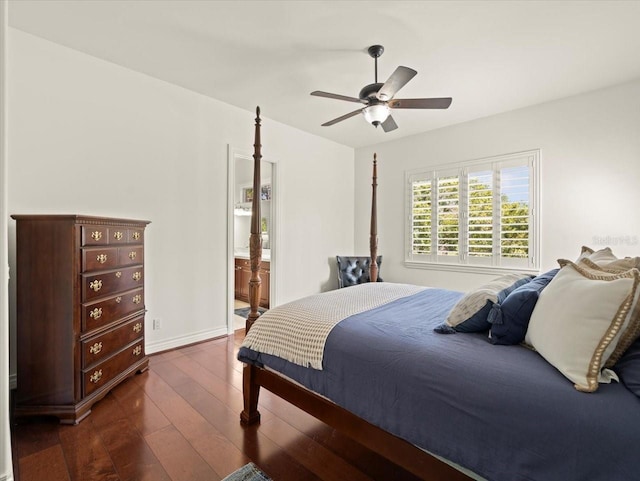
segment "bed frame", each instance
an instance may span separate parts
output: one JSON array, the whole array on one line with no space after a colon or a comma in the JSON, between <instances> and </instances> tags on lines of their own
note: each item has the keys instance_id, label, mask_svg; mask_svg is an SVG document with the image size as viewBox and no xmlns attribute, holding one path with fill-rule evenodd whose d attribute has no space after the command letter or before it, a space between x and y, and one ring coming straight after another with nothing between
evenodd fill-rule
<instances>
[{"instance_id":1,"label":"bed frame","mask_svg":"<svg viewBox=\"0 0 640 481\"><path fill-rule=\"evenodd\" d=\"M242 424L248 425L260 422L258 399L261 386L350 437L363 445L424 480L443 481L467 480L471 479L455 468L409 443L373 425L326 399L271 371L247 363L243 369L243 386L244 408L240 417ZM259 272L262 253L262 239L260 233L260 196L253 195L250 243L251 277L249 283L250 312L246 322L246 333L259 316L258 309L261 283ZM370 245L371 254L370 279L377 279L378 270L377 261L377 210L376 206L377 172L377 159L374 153L373 170ZM253 192L259 192L260 184L261 143L260 134L261 122L259 106L256 110L255 128Z\"/></svg>"}]
</instances>

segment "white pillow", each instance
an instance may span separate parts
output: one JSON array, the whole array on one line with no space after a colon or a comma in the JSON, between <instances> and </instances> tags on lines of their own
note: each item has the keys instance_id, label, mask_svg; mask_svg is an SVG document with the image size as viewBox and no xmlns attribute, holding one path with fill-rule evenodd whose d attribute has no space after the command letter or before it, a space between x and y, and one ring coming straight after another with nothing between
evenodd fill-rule
<instances>
[{"instance_id":1,"label":"white pillow","mask_svg":"<svg viewBox=\"0 0 640 481\"><path fill-rule=\"evenodd\" d=\"M609 382L617 378L614 372L603 368L626 329L637 329L638 317L632 315L639 296L640 271L633 269L620 273L611 273L586 268L570 261L560 260L561 270L542 292L532 314L524 342L531 345L550 363L575 384L576 390L592 392L598 389L598 382Z\"/></svg>"},{"instance_id":2,"label":"white pillow","mask_svg":"<svg viewBox=\"0 0 640 481\"><path fill-rule=\"evenodd\" d=\"M614 350L605 362L605 367L612 368L636 339L640 338L640 321L629 324L629 328L625 329L618 340ZM580 260L579 265L593 270L611 273L616 273L625 272L637 266L636 258L629 258L619 259L615 261L601 261L597 264L588 257ZM636 300L633 304L633 308L630 314L633 318L640 319L640 303ZM640 295L640 291L636 295ZM598 261L598 256L595 260Z\"/></svg>"}]
</instances>

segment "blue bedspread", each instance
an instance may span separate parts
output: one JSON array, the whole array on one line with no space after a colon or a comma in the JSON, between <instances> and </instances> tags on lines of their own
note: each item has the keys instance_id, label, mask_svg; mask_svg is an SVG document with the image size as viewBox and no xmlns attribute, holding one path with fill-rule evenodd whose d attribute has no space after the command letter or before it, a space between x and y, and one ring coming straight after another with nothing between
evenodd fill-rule
<instances>
[{"instance_id":1,"label":"blue bedspread","mask_svg":"<svg viewBox=\"0 0 640 481\"><path fill-rule=\"evenodd\" d=\"M621 481L640 480L640 468L636 463L640 441L640 399L620 384L601 385L596 393L579 393L568 380L536 353L523 347L491 345L482 334L462 334L442 335L433 332L462 294L454 291L428 289L419 293L367 312L349 317L335 327L327 340L322 371L302 368L272 356L264 355L242 348L239 353L239 360L265 365L286 375L372 423L420 447L461 465L490 480L499 481L539 480L552 481Z\"/></svg>"}]
</instances>

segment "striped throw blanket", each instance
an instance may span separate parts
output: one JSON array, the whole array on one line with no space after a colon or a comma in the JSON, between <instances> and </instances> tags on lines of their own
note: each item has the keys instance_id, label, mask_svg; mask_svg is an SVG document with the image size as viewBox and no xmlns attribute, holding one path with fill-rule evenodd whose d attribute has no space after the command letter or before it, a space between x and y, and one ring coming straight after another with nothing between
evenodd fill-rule
<instances>
[{"instance_id":1,"label":"striped throw blanket","mask_svg":"<svg viewBox=\"0 0 640 481\"><path fill-rule=\"evenodd\" d=\"M427 288L413 285L389 283L366 283L306 297L271 309L259 317L244 340L242 346L263 353L273 355L302 366L321 370L325 343L330 332L339 322L353 315L382 306L395 300L415 294Z\"/></svg>"}]
</instances>

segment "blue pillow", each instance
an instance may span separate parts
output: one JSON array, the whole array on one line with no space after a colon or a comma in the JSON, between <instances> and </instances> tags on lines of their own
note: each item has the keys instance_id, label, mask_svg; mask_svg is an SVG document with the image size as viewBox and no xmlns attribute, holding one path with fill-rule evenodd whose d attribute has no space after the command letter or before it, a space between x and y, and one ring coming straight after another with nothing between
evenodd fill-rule
<instances>
[{"instance_id":1,"label":"blue pillow","mask_svg":"<svg viewBox=\"0 0 640 481\"><path fill-rule=\"evenodd\" d=\"M487 331L490 326L487 321L488 316L491 310L492 302L488 299L483 307L470 317L454 327L451 326L445 322L435 327L434 332L441 334L452 334L458 332L464 332L466 333Z\"/></svg>"},{"instance_id":2,"label":"blue pillow","mask_svg":"<svg viewBox=\"0 0 640 481\"><path fill-rule=\"evenodd\" d=\"M629 348L622 357L615 365L614 370L618 375L622 383L633 393L640 398L640 340L636 340Z\"/></svg>"},{"instance_id":3,"label":"blue pillow","mask_svg":"<svg viewBox=\"0 0 640 481\"><path fill-rule=\"evenodd\" d=\"M560 269L554 269L536 277L529 282L512 291L503 302L494 304L488 316L488 320L491 324L489 338L492 343L505 345L518 344L524 341L530 318L541 292L551 281Z\"/></svg>"},{"instance_id":4,"label":"blue pillow","mask_svg":"<svg viewBox=\"0 0 640 481\"><path fill-rule=\"evenodd\" d=\"M529 275L510 273L502 276L464 295L450 311L444 323L436 327L433 331L443 334L459 332L475 332L488 331L491 326L487 320L489 314L494 303L500 303L505 300L508 294L523 284L530 282L533 277Z\"/></svg>"}]
</instances>

